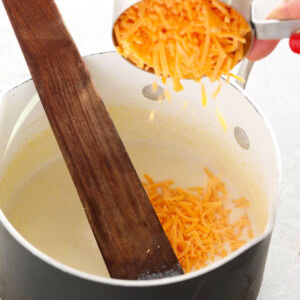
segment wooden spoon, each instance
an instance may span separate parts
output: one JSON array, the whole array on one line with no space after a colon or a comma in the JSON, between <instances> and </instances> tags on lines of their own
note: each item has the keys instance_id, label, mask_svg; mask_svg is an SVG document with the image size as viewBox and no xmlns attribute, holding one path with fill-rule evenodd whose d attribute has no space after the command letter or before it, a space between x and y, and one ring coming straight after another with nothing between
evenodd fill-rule
<instances>
[{"instance_id":1,"label":"wooden spoon","mask_svg":"<svg viewBox=\"0 0 300 300\"><path fill-rule=\"evenodd\" d=\"M53 0L2 0L26 60L42 103L86 213L89 222L111 277L122 279L147 279L178 275L183 273L178 261L149 200L110 117L103 103L94 86L90 75L71 36L64 25L60 14Z\"/></svg>"}]
</instances>

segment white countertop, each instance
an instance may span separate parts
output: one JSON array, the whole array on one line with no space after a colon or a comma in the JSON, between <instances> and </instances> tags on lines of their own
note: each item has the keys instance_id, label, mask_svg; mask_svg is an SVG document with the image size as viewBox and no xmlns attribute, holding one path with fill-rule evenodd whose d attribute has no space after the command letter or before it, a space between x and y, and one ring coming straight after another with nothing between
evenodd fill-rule
<instances>
[{"instance_id":1,"label":"white countertop","mask_svg":"<svg viewBox=\"0 0 300 300\"><path fill-rule=\"evenodd\" d=\"M282 155L283 171L280 204L266 267L264 280L258 300L300 300L300 162L300 55L295 55L289 50L287 41L282 41L276 51L267 58L255 65L250 77L247 89L249 93L264 110L272 125L279 142ZM72 0L56 0L67 25L77 44L82 55L114 49L110 40L112 1L104 0L90 0L86 1ZM0 94L30 76L26 65L1 2L0 5ZM259 14L262 18L277 0L258 0Z\"/></svg>"}]
</instances>

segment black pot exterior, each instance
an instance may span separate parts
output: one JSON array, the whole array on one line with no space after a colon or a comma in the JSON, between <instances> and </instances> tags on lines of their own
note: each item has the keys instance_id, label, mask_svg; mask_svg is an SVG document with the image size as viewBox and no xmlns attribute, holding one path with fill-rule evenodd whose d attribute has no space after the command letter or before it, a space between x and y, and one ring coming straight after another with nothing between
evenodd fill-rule
<instances>
[{"instance_id":1,"label":"black pot exterior","mask_svg":"<svg viewBox=\"0 0 300 300\"><path fill-rule=\"evenodd\" d=\"M195 278L166 285L161 285L149 287L129 287L110 285L83 279L62 271L45 262L30 252L11 235L0 222L0 296L2 300L256 300L262 281L271 235L267 235L264 239L221 267Z\"/></svg>"}]
</instances>

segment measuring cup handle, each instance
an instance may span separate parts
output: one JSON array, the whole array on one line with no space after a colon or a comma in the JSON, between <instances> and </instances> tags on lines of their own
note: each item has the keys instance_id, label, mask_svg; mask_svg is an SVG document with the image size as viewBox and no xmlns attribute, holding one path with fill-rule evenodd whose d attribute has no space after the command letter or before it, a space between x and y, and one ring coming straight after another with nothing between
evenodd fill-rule
<instances>
[{"instance_id":1,"label":"measuring cup handle","mask_svg":"<svg viewBox=\"0 0 300 300\"><path fill-rule=\"evenodd\" d=\"M285 21L273 20L260 21L254 20L252 22L254 27L255 33L257 39L266 40L275 40L279 39L288 38L296 31L300 29L300 20L298 19L296 20L283 20Z\"/></svg>"},{"instance_id":2,"label":"measuring cup handle","mask_svg":"<svg viewBox=\"0 0 300 300\"><path fill-rule=\"evenodd\" d=\"M238 80L236 80L236 84L240 86L241 88L245 89L248 81L248 77L249 77L251 71L254 64L254 62L249 60L246 58L244 58L241 62L241 63L238 70L238 76L239 76L244 79L245 79L245 82L242 82Z\"/></svg>"},{"instance_id":3,"label":"measuring cup handle","mask_svg":"<svg viewBox=\"0 0 300 300\"><path fill-rule=\"evenodd\" d=\"M251 24L255 32L256 38L262 40L277 40L285 38L289 38L295 32L300 29L300 19L286 20L257 20L256 15L256 7L255 3L251 3Z\"/></svg>"}]
</instances>

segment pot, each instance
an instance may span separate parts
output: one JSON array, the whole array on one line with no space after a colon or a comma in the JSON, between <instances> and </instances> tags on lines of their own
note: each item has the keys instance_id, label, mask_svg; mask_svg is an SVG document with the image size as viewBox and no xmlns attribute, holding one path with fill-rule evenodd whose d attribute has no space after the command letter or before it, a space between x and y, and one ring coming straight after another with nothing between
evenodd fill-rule
<instances>
[{"instance_id":1,"label":"pot","mask_svg":"<svg viewBox=\"0 0 300 300\"><path fill-rule=\"evenodd\" d=\"M168 176L182 181L181 185L190 184L196 174L200 174L200 167L207 167L224 178L233 194L246 196L251 202L250 214L255 223L254 238L245 245L227 256L197 271L175 277L155 280L139 281L118 280L85 269L87 262L76 268L77 258L71 263L49 256L46 250L42 252L36 244L20 234L21 230L10 216L14 211L13 199L17 197L20 202L27 200L26 195L16 193L18 188L34 168L39 169L55 157L60 155L50 131L47 119L37 96L33 82L29 80L10 90L2 96L0 104L0 174L1 178L0 191L0 295L2 300L78 299L147 300L159 299L170 300L254 300L259 293L276 213L280 178L280 158L277 143L272 130L264 115L243 89L234 83L228 84L222 78L222 89L217 99L210 101L206 108L202 108L200 86L191 81L184 81L185 91L173 94L172 103L155 101L150 88L155 78L152 74L144 72L129 64L114 52L89 55L85 61L139 174L145 171L154 172L157 178ZM152 149L145 147L153 141L157 147L157 153L167 153L166 158L170 157L168 164L159 164ZM227 134L218 122L215 112L217 103L228 125ZM59 249L60 245L54 245L48 230L41 226L42 238L54 249ZM212 94L217 85L204 80L208 95ZM35 218L34 210L23 210L20 215ZM183 178L183 168L187 168L194 174L189 178ZM153 122L148 121L149 113L156 112ZM34 140L35 136L42 136L44 132L48 132L46 138ZM135 144L139 147L142 156L135 154ZM75 253L78 246L74 246L70 253ZM30 152L26 147L32 142ZM71 212L62 216L67 219ZM52 218L50 206L48 215Z\"/></svg>"}]
</instances>

